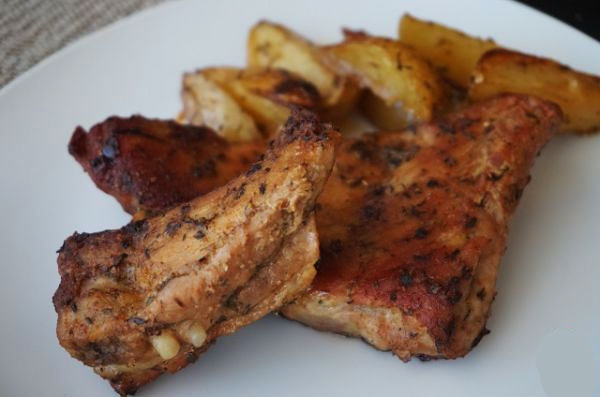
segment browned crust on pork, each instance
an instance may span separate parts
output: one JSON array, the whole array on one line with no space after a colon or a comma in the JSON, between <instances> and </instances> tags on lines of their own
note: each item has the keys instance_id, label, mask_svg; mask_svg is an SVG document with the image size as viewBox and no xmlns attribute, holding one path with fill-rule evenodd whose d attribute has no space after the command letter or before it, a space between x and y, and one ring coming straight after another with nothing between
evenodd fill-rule
<instances>
[{"instance_id":1,"label":"browned crust on pork","mask_svg":"<svg viewBox=\"0 0 600 397\"><path fill-rule=\"evenodd\" d=\"M316 277L307 295L281 310L286 316L315 327L362 337L380 349L391 350L404 359L414 356L456 358L466 354L484 329L494 295L498 263L505 249L508 222L529 179L529 171L537 155L562 120L558 106L532 97L507 95L477 104L434 123L422 125L415 130L401 133L381 133L345 141L338 152L336 165L318 202L317 222L321 246L321 256Z\"/></svg>"}]
</instances>

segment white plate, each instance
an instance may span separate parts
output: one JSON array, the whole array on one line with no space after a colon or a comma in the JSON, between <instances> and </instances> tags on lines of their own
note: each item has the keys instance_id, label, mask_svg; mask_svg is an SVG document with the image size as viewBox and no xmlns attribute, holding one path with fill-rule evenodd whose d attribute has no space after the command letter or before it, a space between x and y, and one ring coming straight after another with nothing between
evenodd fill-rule
<instances>
[{"instance_id":1,"label":"white plate","mask_svg":"<svg viewBox=\"0 0 600 397\"><path fill-rule=\"evenodd\" d=\"M176 2L145 11L85 38L38 65L0 92L0 173L2 224L0 279L0 396L83 396L112 395L109 385L59 347L54 331L56 318L50 299L58 283L55 251L74 230L91 232L123 225L128 219L114 200L98 190L65 149L75 125L88 127L110 115L129 115L136 112L155 117L172 117L179 109L179 85L181 73L204 65L244 64L246 35L250 26L263 17L281 22L322 43L340 39L340 27L364 28L372 33L394 36L400 15L406 11L484 36L491 36L504 45L555 58L583 70L600 74L600 44L552 18L515 3L489 0L417 1L264 1ZM423 363L417 360L405 365L389 353L378 352L360 341L323 333L271 316L221 340L195 364L173 376L166 375L140 391L139 396L238 396L385 395L506 396L600 396L600 160L600 137L558 137L543 151L513 222L508 250L502 262L496 300L488 326L492 332L464 359Z\"/></svg>"}]
</instances>

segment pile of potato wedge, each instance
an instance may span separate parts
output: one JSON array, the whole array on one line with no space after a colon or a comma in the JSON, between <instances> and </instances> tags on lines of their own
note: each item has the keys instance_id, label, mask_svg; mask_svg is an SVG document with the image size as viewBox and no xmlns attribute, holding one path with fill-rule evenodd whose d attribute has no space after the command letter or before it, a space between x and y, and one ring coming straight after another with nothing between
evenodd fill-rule
<instances>
[{"instance_id":1,"label":"pile of potato wedge","mask_svg":"<svg viewBox=\"0 0 600 397\"><path fill-rule=\"evenodd\" d=\"M397 38L376 37L362 31L344 30L344 39L340 43L322 46L316 45L283 25L261 21L250 30L247 43L247 68L223 67L204 68L184 75L182 92L183 109L178 118L180 122L211 127L228 141L241 142L269 138L287 118L293 106L300 106L316 111L324 121L340 122L350 115L360 113L375 127L385 130L403 129L413 124L428 121L473 102L507 92L528 94L552 101L562 108L565 118L560 132L587 133L600 130L600 77L576 71L555 61L507 49L491 40L472 37L452 28L419 19L407 14L400 19Z\"/></svg>"}]
</instances>

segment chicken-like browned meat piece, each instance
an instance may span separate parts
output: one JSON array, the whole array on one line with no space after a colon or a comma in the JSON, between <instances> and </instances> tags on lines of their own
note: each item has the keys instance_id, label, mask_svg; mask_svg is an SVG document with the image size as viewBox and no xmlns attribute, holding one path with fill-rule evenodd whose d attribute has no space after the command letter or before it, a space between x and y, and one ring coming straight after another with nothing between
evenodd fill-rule
<instances>
[{"instance_id":1,"label":"chicken-like browned meat piece","mask_svg":"<svg viewBox=\"0 0 600 397\"><path fill-rule=\"evenodd\" d=\"M69 144L69 151L81 165L100 189L116 198L126 211L133 214L141 208L151 213L188 201L226 183L246 170L264 150L265 143L261 141L242 144L229 144L209 128L180 125L172 121L153 120L138 116L127 118L112 117L92 127L88 133L81 126L75 130Z\"/></svg>"},{"instance_id":2,"label":"chicken-like browned meat piece","mask_svg":"<svg viewBox=\"0 0 600 397\"><path fill-rule=\"evenodd\" d=\"M454 358L466 354L485 332L485 324L495 292L495 283L499 261L506 244L507 223L529 178L529 171L536 155L561 121L560 109L551 104L528 96L506 95L480 103L449 116L440 122L423 125L414 130L367 135L356 139L346 139L338 151L336 165L318 201L317 221L321 250L318 274L308 294L282 309L285 315L316 328L361 337L379 349L392 351L405 360L413 356L423 358Z\"/></svg>"},{"instance_id":3,"label":"chicken-like browned meat piece","mask_svg":"<svg viewBox=\"0 0 600 397\"><path fill-rule=\"evenodd\" d=\"M381 350L391 350L404 361L415 355L423 359L460 357L468 353L485 333L485 326L496 291L495 282L499 263L506 246L507 224L529 179L529 171L537 154L560 124L561 114L557 106L531 97L510 95L476 104L437 123L426 124L405 133L383 133L345 141L338 152L334 170L318 202L317 222L321 251L318 273L308 293L281 310L284 315L315 328L360 337Z\"/></svg>"},{"instance_id":4,"label":"chicken-like browned meat piece","mask_svg":"<svg viewBox=\"0 0 600 397\"><path fill-rule=\"evenodd\" d=\"M314 264L319 255L314 218L315 202L325 183L334 162L334 149L337 133L310 114L298 112L290 118L262 160L252 165L246 173L217 190L155 216L129 224L121 229L89 234L74 234L65 241L58 258L61 283L53 299L58 316L57 333L61 345L73 356L110 381L115 390L122 394L132 393L164 372L175 372L194 360L218 337L256 320L294 298L308 287L315 274Z\"/></svg>"}]
</instances>

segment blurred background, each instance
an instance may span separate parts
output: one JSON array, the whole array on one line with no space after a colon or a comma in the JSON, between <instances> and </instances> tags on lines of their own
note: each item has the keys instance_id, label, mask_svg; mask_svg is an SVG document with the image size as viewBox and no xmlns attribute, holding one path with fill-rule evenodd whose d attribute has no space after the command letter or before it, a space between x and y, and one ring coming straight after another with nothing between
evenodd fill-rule
<instances>
[{"instance_id":1,"label":"blurred background","mask_svg":"<svg viewBox=\"0 0 600 397\"><path fill-rule=\"evenodd\" d=\"M594 0L573 0L565 1L543 0L517 0L530 6L555 17L585 33L597 40L600 40L600 1Z\"/></svg>"}]
</instances>

